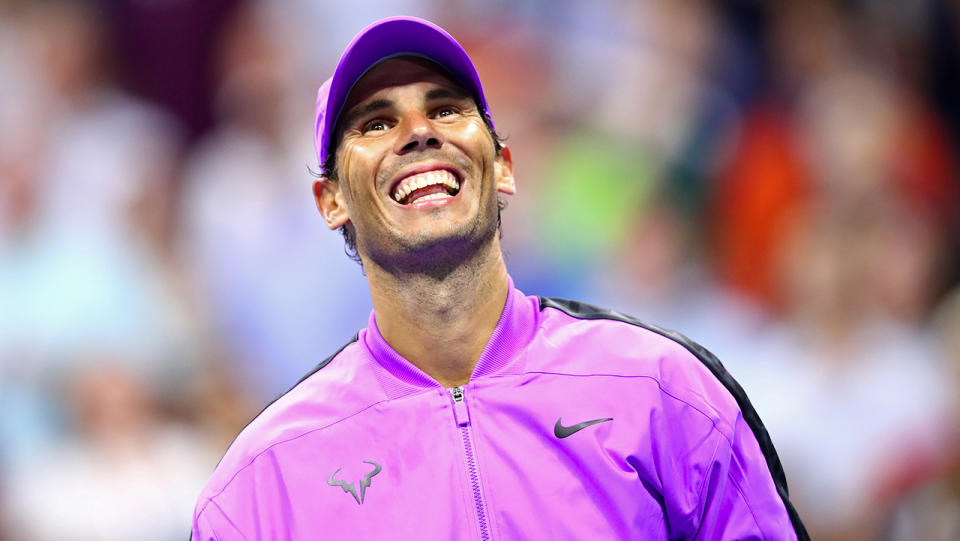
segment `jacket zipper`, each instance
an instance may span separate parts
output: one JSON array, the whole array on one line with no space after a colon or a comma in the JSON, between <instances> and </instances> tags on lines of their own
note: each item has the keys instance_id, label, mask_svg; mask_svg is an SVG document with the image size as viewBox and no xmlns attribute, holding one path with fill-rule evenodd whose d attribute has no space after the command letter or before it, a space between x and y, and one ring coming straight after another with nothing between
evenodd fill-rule
<instances>
[{"instance_id":1,"label":"jacket zipper","mask_svg":"<svg viewBox=\"0 0 960 541\"><path fill-rule=\"evenodd\" d=\"M467 469L471 484L480 530L480 538L485 541L490 539L478 468L475 457L470 429L470 423L469 412L464 397L464 390L461 385L450 389L454 405L454 417L461 434L466 456Z\"/></svg>"}]
</instances>

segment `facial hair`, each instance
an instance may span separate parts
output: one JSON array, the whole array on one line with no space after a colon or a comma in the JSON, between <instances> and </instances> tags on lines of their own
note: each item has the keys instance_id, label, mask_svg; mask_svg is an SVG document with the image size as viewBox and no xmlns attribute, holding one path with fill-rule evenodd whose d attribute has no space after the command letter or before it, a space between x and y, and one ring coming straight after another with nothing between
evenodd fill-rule
<instances>
[{"instance_id":1,"label":"facial hair","mask_svg":"<svg viewBox=\"0 0 960 541\"><path fill-rule=\"evenodd\" d=\"M440 238L426 236L421 234L401 235L385 232L378 235L363 235L357 231L357 244L360 251L373 263L397 278L416 276L426 276L437 281L442 281L456 269L473 265L493 241L499 229L499 207L494 195L484 202L472 220L450 234Z\"/></svg>"}]
</instances>

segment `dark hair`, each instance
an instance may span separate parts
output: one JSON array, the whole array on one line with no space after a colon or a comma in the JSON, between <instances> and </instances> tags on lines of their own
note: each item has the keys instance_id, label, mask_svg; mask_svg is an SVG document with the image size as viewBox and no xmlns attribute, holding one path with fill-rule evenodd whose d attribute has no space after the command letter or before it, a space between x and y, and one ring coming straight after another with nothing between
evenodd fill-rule
<instances>
[{"instance_id":1,"label":"dark hair","mask_svg":"<svg viewBox=\"0 0 960 541\"><path fill-rule=\"evenodd\" d=\"M336 158L340 140L340 127L337 125L330 143L325 162L321 166L321 176L331 181L338 181L336 162ZM348 223L338 228L345 242L344 251L348 257L362 266L362 262L357 250L356 237L352 225ZM496 155L500 155L505 139L496 132L489 116L483 109L475 97L474 101L485 125L492 139ZM498 199L498 230L500 230L500 213L506 206L504 201ZM312 176L318 176L312 171Z\"/></svg>"}]
</instances>

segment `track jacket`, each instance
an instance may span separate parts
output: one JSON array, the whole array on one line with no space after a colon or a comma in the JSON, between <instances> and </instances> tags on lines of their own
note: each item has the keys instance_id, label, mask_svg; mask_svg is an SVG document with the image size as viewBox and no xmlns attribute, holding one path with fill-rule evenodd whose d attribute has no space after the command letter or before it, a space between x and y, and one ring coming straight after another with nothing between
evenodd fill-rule
<instances>
[{"instance_id":1,"label":"track jacket","mask_svg":"<svg viewBox=\"0 0 960 541\"><path fill-rule=\"evenodd\" d=\"M446 389L393 350L379 333L373 313L367 328L259 414L234 441L199 497L193 521L194 541L364 539L497 540L530 539L637 539L772 540L807 539L807 534L789 500L782 467L763 425L740 387L708 351L678 334L647 325L623 315L572 301L525 296L510 283L505 309L466 386Z\"/></svg>"}]
</instances>

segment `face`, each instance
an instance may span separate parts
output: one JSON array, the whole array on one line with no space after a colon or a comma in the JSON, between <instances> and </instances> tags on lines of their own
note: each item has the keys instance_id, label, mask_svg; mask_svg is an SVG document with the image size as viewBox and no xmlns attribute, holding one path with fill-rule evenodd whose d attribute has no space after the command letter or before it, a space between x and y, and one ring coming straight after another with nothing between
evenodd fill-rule
<instances>
[{"instance_id":1,"label":"face","mask_svg":"<svg viewBox=\"0 0 960 541\"><path fill-rule=\"evenodd\" d=\"M319 179L314 187L318 205L330 228L352 225L356 235L358 250L366 266L370 261L391 272L416 272L424 267L455 265L497 239L497 192L513 193L514 187L509 149L496 154L492 138L471 95L427 61L410 58L396 58L376 66L357 83L344 106L338 125L340 143L337 152L338 181Z\"/></svg>"}]
</instances>

